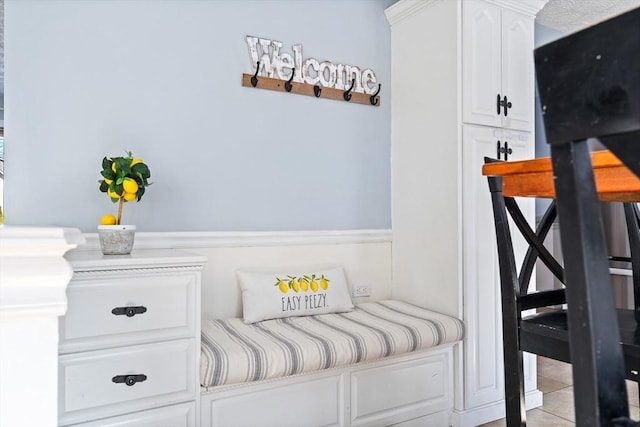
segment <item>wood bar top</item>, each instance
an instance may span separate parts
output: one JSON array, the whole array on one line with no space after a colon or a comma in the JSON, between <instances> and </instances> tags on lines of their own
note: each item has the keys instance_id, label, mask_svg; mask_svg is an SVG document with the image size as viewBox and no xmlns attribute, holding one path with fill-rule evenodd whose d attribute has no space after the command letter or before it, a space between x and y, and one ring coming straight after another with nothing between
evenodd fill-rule
<instances>
[{"instance_id":1,"label":"wood bar top","mask_svg":"<svg viewBox=\"0 0 640 427\"><path fill-rule=\"evenodd\" d=\"M551 160L549 157L520 161L497 162L485 164L482 169L483 176L503 176L503 194L509 197L522 196L526 197L555 198ZM592 152L591 157L599 200L605 201L640 202L640 179L635 175L613 154L607 150Z\"/></svg>"}]
</instances>

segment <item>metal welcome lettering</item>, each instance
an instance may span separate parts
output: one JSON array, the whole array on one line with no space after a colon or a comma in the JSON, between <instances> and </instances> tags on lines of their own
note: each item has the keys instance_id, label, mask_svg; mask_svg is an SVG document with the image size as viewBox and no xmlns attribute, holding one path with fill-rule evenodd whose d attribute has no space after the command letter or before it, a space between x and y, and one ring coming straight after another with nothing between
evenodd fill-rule
<instances>
[{"instance_id":1,"label":"metal welcome lettering","mask_svg":"<svg viewBox=\"0 0 640 427\"><path fill-rule=\"evenodd\" d=\"M246 42L248 46L250 59L254 71L259 61L259 69L257 75L289 81L293 77L293 82L316 85L343 90L352 87L353 92L365 93L371 95L376 94L379 89L374 71L370 69L361 70L359 67L345 64L335 64L328 61L319 62L316 58L303 58L303 52L302 44L297 44L292 46L293 55L282 51L283 43L278 41L246 35Z\"/></svg>"}]
</instances>

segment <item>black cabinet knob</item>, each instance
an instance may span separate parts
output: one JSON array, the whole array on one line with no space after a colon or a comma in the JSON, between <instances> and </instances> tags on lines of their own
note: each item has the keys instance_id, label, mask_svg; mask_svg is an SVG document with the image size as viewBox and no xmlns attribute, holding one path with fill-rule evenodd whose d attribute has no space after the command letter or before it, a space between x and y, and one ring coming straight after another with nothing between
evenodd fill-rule
<instances>
[{"instance_id":1,"label":"black cabinet knob","mask_svg":"<svg viewBox=\"0 0 640 427\"><path fill-rule=\"evenodd\" d=\"M142 314L146 312L147 308L143 306L129 306L125 307L117 307L111 310L112 314L117 315L125 315L128 317L132 317L136 315L137 314Z\"/></svg>"},{"instance_id":2,"label":"black cabinet knob","mask_svg":"<svg viewBox=\"0 0 640 427\"><path fill-rule=\"evenodd\" d=\"M117 375L112 378L112 382L117 384L122 382L128 386L132 386L139 382L143 382L143 381L147 380L147 376L143 374L132 374L128 375Z\"/></svg>"}]
</instances>

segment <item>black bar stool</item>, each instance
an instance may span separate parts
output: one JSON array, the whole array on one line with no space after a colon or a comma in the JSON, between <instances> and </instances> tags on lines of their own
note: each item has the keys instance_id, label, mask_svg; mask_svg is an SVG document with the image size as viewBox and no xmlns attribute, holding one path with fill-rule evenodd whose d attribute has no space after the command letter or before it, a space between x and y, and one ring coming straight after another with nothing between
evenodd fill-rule
<instances>
[{"instance_id":1,"label":"black bar stool","mask_svg":"<svg viewBox=\"0 0 640 427\"><path fill-rule=\"evenodd\" d=\"M551 149L565 270L571 357L573 372L576 421L578 426L634 425L629 417L622 350L620 344L620 334L613 301L602 220L598 206L587 138L596 137L636 174L640 176L640 9L636 9L536 49L535 54L536 71L547 139Z\"/></svg>"}]
</instances>

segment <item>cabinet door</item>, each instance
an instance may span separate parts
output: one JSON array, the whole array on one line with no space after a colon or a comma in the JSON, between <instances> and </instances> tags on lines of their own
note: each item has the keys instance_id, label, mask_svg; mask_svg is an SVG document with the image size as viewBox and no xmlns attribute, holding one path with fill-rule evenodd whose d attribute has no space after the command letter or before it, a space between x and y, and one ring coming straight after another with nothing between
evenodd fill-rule
<instances>
[{"instance_id":1,"label":"cabinet door","mask_svg":"<svg viewBox=\"0 0 640 427\"><path fill-rule=\"evenodd\" d=\"M481 171L485 156L495 158L497 141L503 143L506 136L512 151L509 159L517 160L532 157L534 144L531 135L478 126L464 125L463 130L463 262L464 288L464 318L466 333L464 344L465 406L471 408L492 403L503 399L504 391L500 286L496 241L491 202L487 181ZM514 239L514 247L517 260L522 260L526 249L526 243ZM531 219L533 212L533 199L524 204L524 213ZM531 365L527 364L527 374Z\"/></svg>"},{"instance_id":2,"label":"cabinet door","mask_svg":"<svg viewBox=\"0 0 640 427\"><path fill-rule=\"evenodd\" d=\"M534 38L533 18L508 10L502 10L502 97L506 96L512 107L508 109L507 116L502 115L502 127L518 130L532 131L534 126L534 72L533 54Z\"/></svg>"},{"instance_id":3,"label":"cabinet door","mask_svg":"<svg viewBox=\"0 0 640 427\"><path fill-rule=\"evenodd\" d=\"M463 40L462 70L463 78L462 86L463 96L463 122L501 127L501 117L497 111L497 97L501 92L501 7L481 1L470 0L462 2Z\"/></svg>"}]
</instances>

